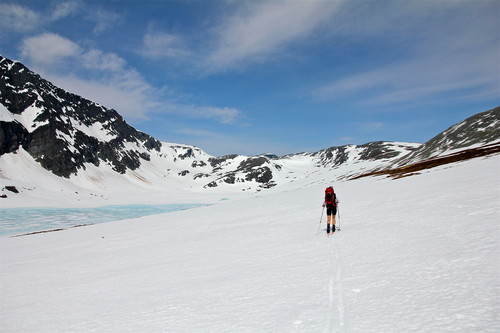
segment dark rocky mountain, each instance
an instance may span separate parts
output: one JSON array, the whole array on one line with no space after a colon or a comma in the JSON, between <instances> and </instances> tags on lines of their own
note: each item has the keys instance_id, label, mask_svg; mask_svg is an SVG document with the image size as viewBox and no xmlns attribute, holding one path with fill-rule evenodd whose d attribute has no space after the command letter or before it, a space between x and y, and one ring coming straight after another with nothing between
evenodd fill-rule
<instances>
[{"instance_id":1,"label":"dark rocky mountain","mask_svg":"<svg viewBox=\"0 0 500 333\"><path fill-rule=\"evenodd\" d=\"M339 179L365 172L389 168L396 163L412 163L439 155L451 150L459 150L475 145L490 143L500 140L499 125L500 107L474 116L440 134L425 144L384 142L380 141L359 145L349 145L328 148L312 153L291 154L281 157L268 153L257 156L230 155L219 157L210 156L194 146L161 142L127 124L117 112L57 87L19 63L0 56L0 157L24 151L45 169L62 178L84 174L90 169L107 170L117 174L128 175L147 184L164 185L176 182L190 188L194 186L207 189L227 187L243 190L258 190L268 188L303 177L320 170L333 173L333 178ZM6 174L0 168L0 179L16 179L13 175Z\"/></svg>"},{"instance_id":2,"label":"dark rocky mountain","mask_svg":"<svg viewBox=\"0 0 500 333\"><path fill-rule=\"evenodd\" d=\"M85 169L85 164L90 163L97 166L101 163L109 163L115 171L122 173L127 169L135 169L150 158L148 151L154 149L158 151L161 146L159 141L129 126L115 110L109 109L76 95L60 89L31 71L20 63L0 56L0 103L13 114L12 121L0 120L0 155L13 152L22 147L38 162L45 168L59 176L66 177L77 173L79 169ZM129 143L142 149L129 149ZM25 119L24 125L19 119ZM104 133L105 140L101 140Z\"/></svg>"}]
</instances>

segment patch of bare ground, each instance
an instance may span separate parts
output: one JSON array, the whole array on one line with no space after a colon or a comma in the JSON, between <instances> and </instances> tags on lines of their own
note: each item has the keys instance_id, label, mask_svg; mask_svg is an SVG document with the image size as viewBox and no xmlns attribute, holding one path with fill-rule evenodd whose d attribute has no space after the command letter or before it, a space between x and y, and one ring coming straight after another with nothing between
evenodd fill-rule
<instances>
[{"instance_id":1,"label":"patch of bare ground","mask_svg":"<svg viewBox=\"0 0 500 333\"><path fill-rule=\"evenodd\" d=\"M495 143L476 148L467 149L454 153L430 159L396 168L374 171L354 176L348 179L353 180L365 177L374 176L380 176L385 175L390 178L397 179L414 175L419 174L419 171L433 168L439 166L462 161L474 158L487 156L500 153L500 142Z\"/></svg>"},{"instance_id":2,"label":"patch of bare ground","mask_svg":"<svg viewBox=\"0 0 500 333\"><path fill-rule=\"evenodd\" d=\"M11 236L10 236L11 238L16 237L26 236L39 234L44 233L54 232L66 230L68 229L82 227L91 225L93 224L80 224L82 225L77 225L66 228L60 228L47 230L31 232L29 233L22 234Z\"/></svg>"}]
</instances>

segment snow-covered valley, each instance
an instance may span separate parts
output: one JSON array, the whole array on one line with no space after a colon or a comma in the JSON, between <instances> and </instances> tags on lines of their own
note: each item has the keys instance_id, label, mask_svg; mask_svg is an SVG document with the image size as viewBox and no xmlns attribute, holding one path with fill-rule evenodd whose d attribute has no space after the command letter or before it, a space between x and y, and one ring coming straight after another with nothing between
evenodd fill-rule
<instances>
[{"instance_id":1,"label":"snow-covered valley","mask_svg":"<svg viewBox=\"0 0 500 333\"><path fill-rule=\"evenodd\" d=\"M84 209L121 204L125 210L140 206L151 211L153 205L205 204L199 208L76 227L66 220L50 223L32 221L52 231L16 237L0 236L0 331L5 332L438 332L500 332L500 260L500 107L473 115L422 144L378 141L359 145L347 145L278 157L272 154L212 156L192 145L162 142L129 126L117 112L54 86L18 62L0 56L0 214L11 208L48 207L54 210L73 208L85 216ZM325 186L334 185L340 200L338 220L342 230L327 238L322 207ZM11 216L9 226L17 224Z\"/></svg>"},{"instance_id":2,"label":"snow-covered valley","mask_svg":"<svg viewBox=\"0 0 500 333\"><path fill-rule=\"evenodd\" d=\"M353 181L342 181L333 183L340 200L340 231L327 239L324 215L318 235L324 186L331 185L332 173L318 171L306 180L298 180L273 189L220 201L211 206L36 235L1 239L0 326L4 332L311 332L499 332L500 286L499 280L500 156L495 155L431 169L420 174L399 179L368 177ZM211 201L218 201L221 195L216 194Z\"/></svg>"}]
</instances>

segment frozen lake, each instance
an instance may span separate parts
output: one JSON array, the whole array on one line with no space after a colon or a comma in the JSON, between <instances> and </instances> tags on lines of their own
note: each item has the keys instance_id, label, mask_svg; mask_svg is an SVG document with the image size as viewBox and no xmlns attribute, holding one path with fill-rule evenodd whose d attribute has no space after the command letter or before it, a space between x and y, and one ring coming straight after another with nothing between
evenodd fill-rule
<instances>
[{"instance_id":1,"label":"frozen lake","mask_svg":"<svg viewBox=\"0 0 500 333\"><path fill-rule=\"evenodd\" d=\"M18 208L0 209L0 235L17 235L35 232L68 228L83 225L94 224L152 215L204 206L206 204L171 204L167 205L121 205L85 208Z\"/></svg>"}]
</instances>

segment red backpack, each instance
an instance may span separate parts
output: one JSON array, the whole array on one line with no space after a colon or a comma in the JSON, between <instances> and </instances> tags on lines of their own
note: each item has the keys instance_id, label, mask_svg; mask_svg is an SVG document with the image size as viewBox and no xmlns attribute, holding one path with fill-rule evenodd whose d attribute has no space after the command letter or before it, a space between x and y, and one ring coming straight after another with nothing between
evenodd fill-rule
<instances>
[{"instance_id":1,"label":"red backpack","mask_svg":"<svg viewBox=\"0 0 500 333\"><path fill-rule=\"evenodd\" d=\"M325 191L325 203L327 204L336 206L336 195L332 187L328 187Z\"/></svg>"}]
</instances>

